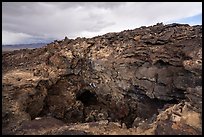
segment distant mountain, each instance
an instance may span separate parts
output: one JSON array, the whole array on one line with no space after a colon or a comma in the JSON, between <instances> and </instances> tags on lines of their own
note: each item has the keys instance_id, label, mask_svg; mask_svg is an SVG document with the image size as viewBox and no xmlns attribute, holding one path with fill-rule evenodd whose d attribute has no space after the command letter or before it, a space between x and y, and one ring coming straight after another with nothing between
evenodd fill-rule
<instances>
[{"instance_id":1,"label":"distant mountain","mask_svg":"<svg viewBox=\"0 0 204 137\"><path fill-rule=\"evenodd\" d=\"M22 49L26 49L26 48L30 49L39 48L44 46L49 43L33 43L31 44L21 44L7 45L2 45L2 51L10 51Z\"/></svg>"}]
</instances>

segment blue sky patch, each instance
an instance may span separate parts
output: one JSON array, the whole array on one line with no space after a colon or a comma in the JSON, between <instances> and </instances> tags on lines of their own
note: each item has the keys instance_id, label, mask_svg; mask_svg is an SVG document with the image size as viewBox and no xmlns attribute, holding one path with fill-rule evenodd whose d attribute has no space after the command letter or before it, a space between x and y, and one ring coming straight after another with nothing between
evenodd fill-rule
<instances>
[{"instance_id":1,"label":"blue sky patch","mask_svg":"<svg viewBox=\"0 0 204 137\"><path fill-rule=\"evenodd\" d=\"M167 23L179 23L183 24L196 25L202 25L202 13L200 14L193 16L185 18L180 19L178 20L174 20Z\"/></svg>"}]
</instances>

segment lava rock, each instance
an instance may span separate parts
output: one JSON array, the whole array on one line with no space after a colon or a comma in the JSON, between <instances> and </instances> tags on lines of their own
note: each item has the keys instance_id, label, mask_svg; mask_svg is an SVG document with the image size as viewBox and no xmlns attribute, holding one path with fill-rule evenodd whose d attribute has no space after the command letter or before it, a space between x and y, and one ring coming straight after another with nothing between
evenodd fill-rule
<instances>
[{"instance_id":1,"label":"lava rock","mask_svg":"<svg viewBox=\"0 0 204 137\"><path fill-rule=\"evenodd\" d=\"M91 38L83 38L69 39L66 37L61 41L57 40L43 47L31 50L27 49L2 53L2 116L4 134L16 134L19 126L25 122L32 122L35 118L52 116L63 121L67 124L74 124L79 125L80 131L75 131L56 129L42 133L38 127L32 134L87 134L85 133L95 134L99 133L114 134L124 133L131 134L200 134L200 124L188 124L193 120L189 118L190 112L194 117L195 121L199 121L198 116L202 111L202 25L195 26L191 26L184 24L173 24L165 25L159 23L153 26L137 28L133 30L127 30L117 33L110 33ZM177 105L181 102L189 103L191 106L188 114L181 114L187 117L175 116L173 111L164 116L160 123L157 121L164 111L166 112L171 105ZM102 120L107 120L110 122L116 122L112 128L106 129L112 125L96 125L100 130L85 127L89 127L86 123L84 128L82 122L96 122ZM168 116L169 114L175 117L173 118ZM153 126L155 122L157 125Z\"/></svg>"}]
</instances>

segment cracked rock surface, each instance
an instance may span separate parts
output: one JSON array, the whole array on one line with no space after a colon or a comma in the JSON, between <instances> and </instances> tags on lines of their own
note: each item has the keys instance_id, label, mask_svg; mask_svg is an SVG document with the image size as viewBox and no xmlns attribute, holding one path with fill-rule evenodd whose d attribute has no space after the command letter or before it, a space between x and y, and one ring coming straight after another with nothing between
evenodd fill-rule
<instances>
[{"instance_id":1,"label":"cracked rock surface","mask_svg":"<svg viewBox=\"0 0 204 137\"><path fill-rule=\"evenodd\" d=\"M25 134L40 135L56 134L65 135L74 135L78 134L83 135L95 134L99 135L106 134L123 134L138 135L143 134L160 135L169 134L173 135L178 134L182 134L193 135L202 134L202 29L202 25L192 26L185 24L173 24L165 25L159 23L153 26L137 28L133 30L126 30L119 33L108 33L104 35L91 38L82 38L57 40L41 48L33 49L23 49L10 52L2 52L2 130L3 134L12 134L21 135Z\"/></svg>"}]
</instances>

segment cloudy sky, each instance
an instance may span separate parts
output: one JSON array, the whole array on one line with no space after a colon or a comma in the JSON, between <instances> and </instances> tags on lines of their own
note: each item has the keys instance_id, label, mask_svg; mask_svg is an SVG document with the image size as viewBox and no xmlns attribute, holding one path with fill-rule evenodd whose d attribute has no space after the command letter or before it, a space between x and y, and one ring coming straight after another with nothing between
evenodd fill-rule
<instances>
[{"instance_id":1,"label":"cloudy sky","mask_svg":"<svg viewBox=\"0 0 204 137\"><path fill-rule=\"evenodd\" d=\"M198 25L202 24L202 2L132 2L15 2L2 2L2 44L36 43L41 42L48 42L52 41L56 39L60 40L67 36L68 38L85 37L91 37L104 34L110 32L119 32L128 29L134 29L141 26L146 26L153 25L159 22L163 22L164 24L175 23L183 23L193 25Z\"/></svg>"}]
</instances>

